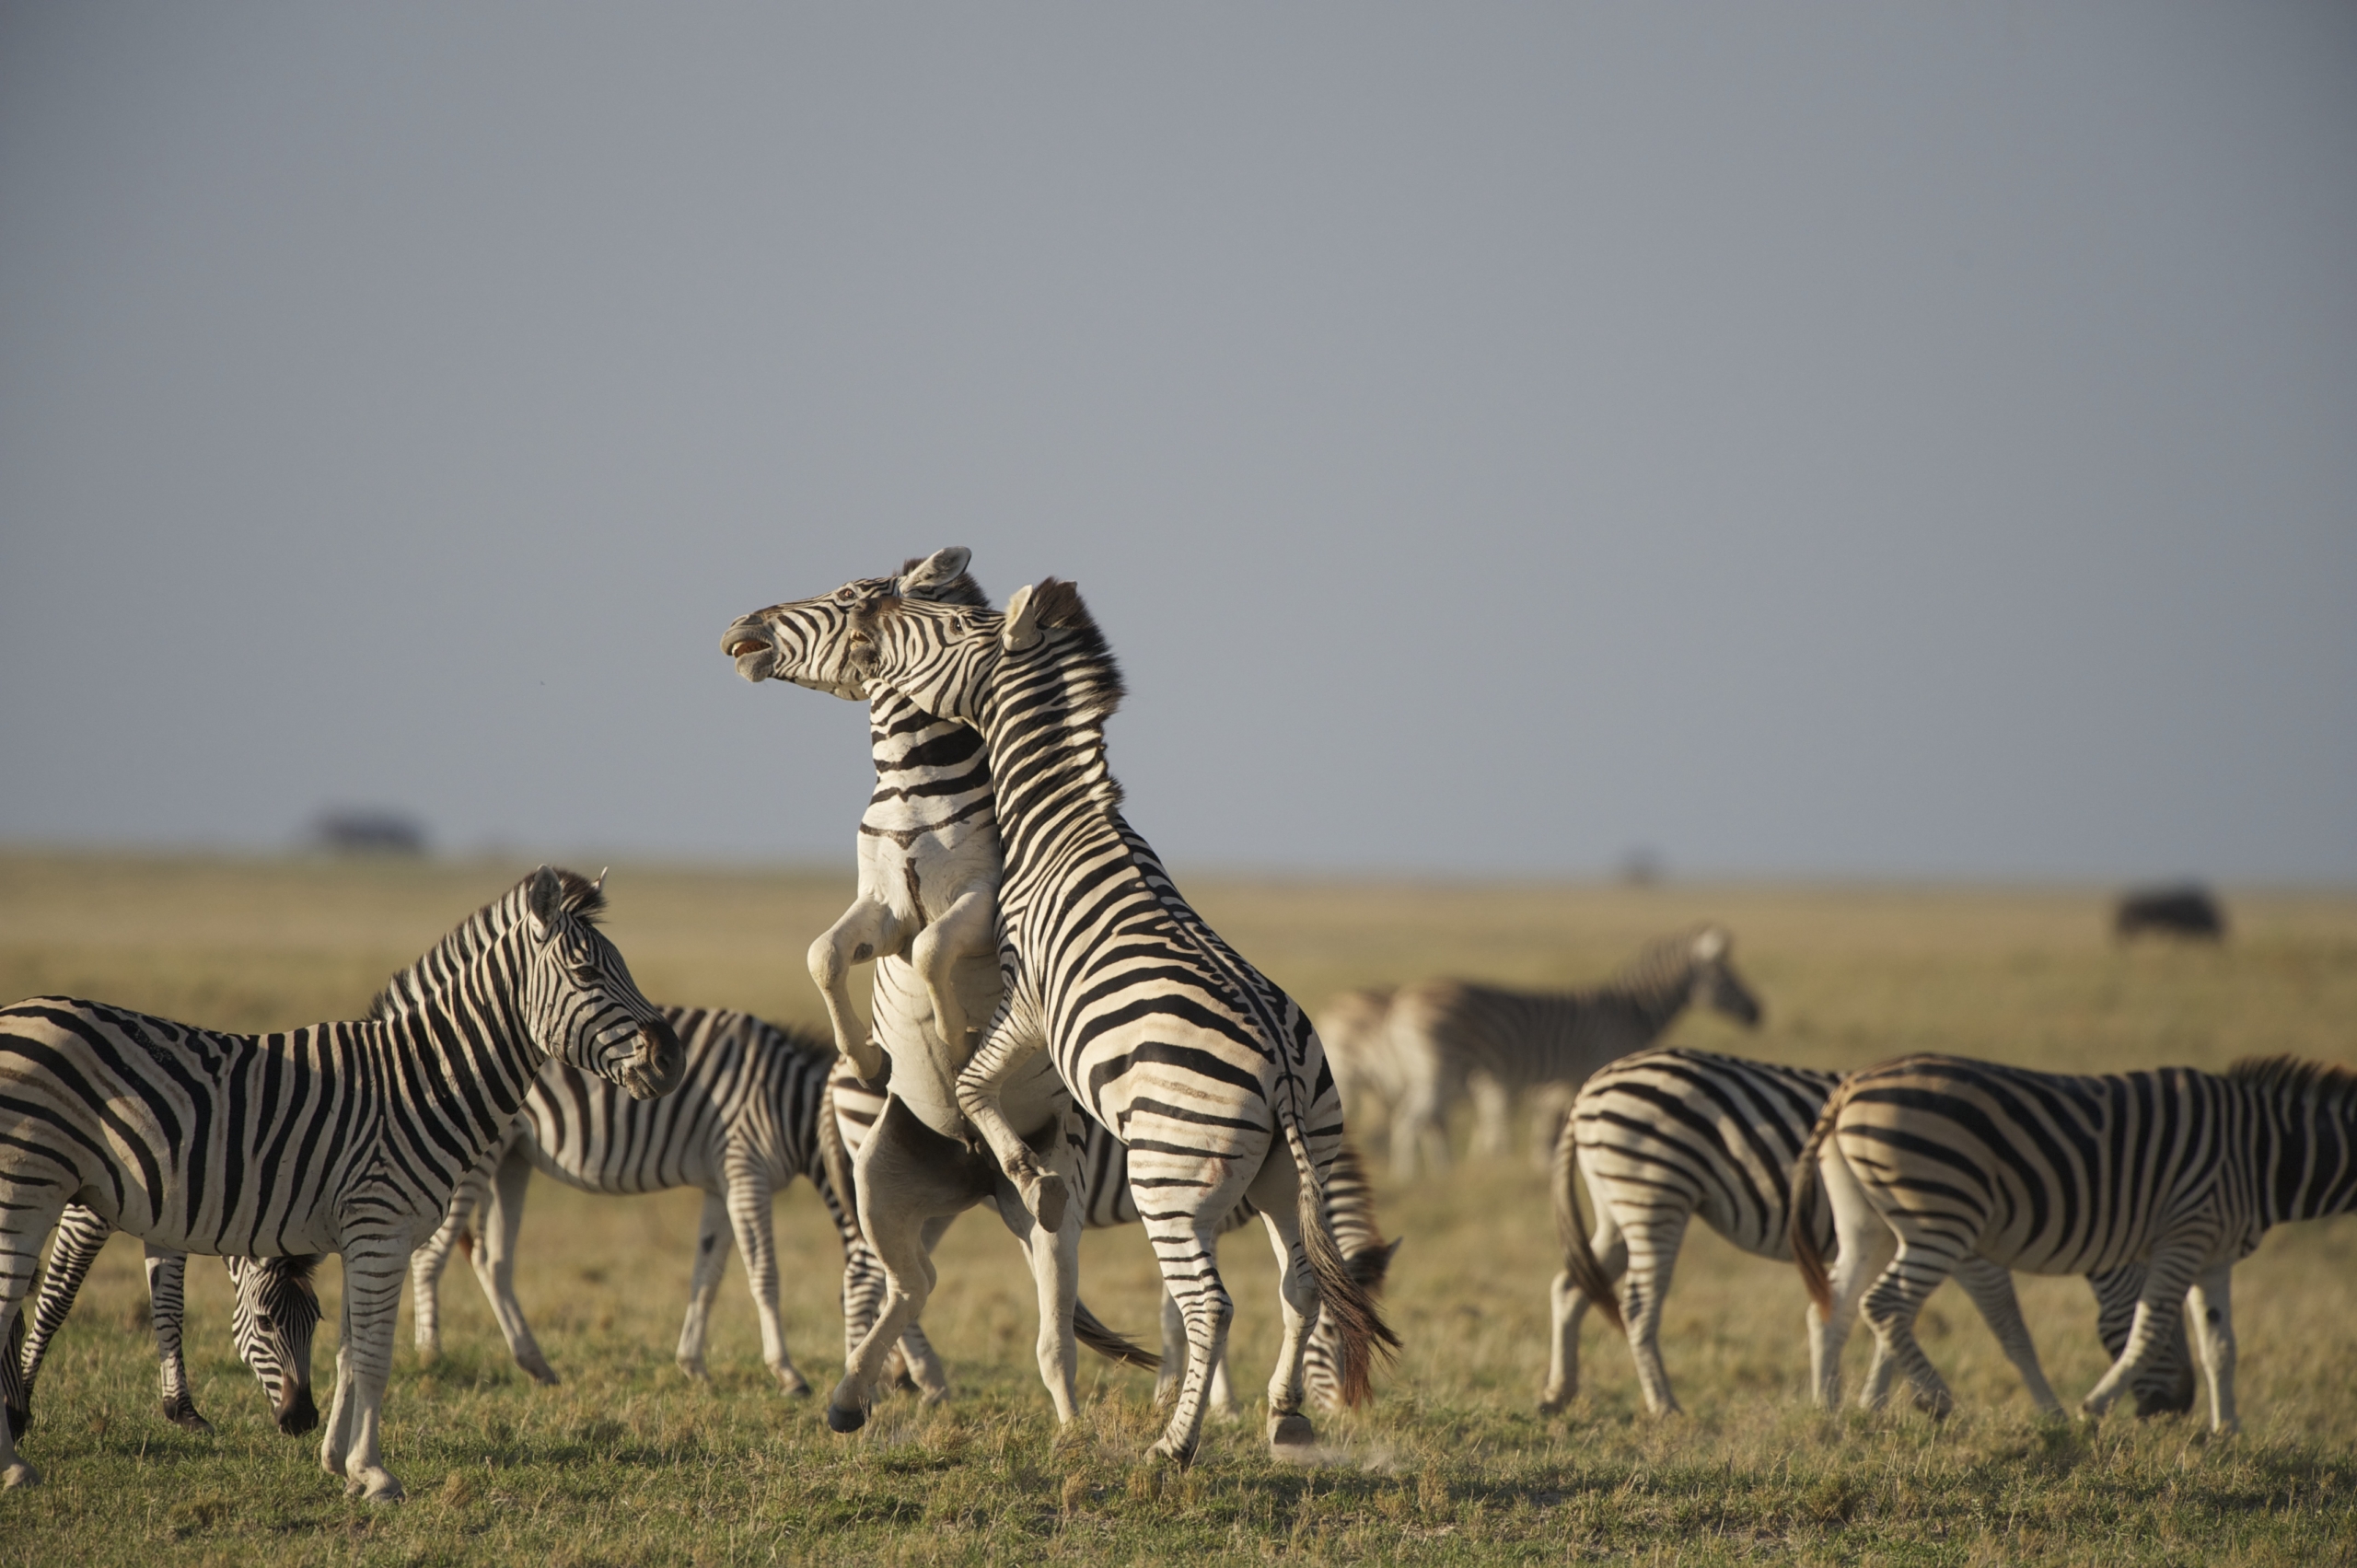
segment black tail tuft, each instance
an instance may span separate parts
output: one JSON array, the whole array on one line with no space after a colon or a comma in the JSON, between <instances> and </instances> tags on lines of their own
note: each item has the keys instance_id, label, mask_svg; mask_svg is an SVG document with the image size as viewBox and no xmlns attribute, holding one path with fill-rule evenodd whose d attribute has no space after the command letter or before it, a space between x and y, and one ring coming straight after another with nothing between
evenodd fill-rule
<instances>
[{"instance_id":1,"label":"black tail tuft","mask_svg":"<svg viewBox=\"0 0 2357 1568\"><path fill-rule=\"evenodd\" d=\"M1627 1331L1616 1289L1596 1258L1578 1205L1575 1122L1567 1116L1557 1136L1552 1167L1552 1196L1553 1212L1566 1272L1573 1285L1617 1330Z\"/></svg>"},{"instance_id":2,"label":"black tail tuft","mask_svg":"<svg viewBox=\"0 0 2357 1568\"><path fill-rule=\"evenodd\" d=\"M1832 1302L1825 1255L1817 1242L1816 1206L1824 1199L1818 1167L1818 1153L1833 1129L1846 1099L1847 1081L1829 1096L1791 1172L1792 1206L1789 1235L1803 1283L1821 1316L1829 1314Z\"/></svg>"},{"instance_id":3,"label":"black tail tuft","mask_svg":"<svg viewBox=\"0 0 2357 1568\"><path fill-rule=\"evenodd\" d=\"M1075 1340L1091 1350L1117 1363L1157 1373L1163 1365L1160 1355L1145 1349L1107 1327L1091 1313L1085 1304L1076 1300L1074 1304L1074 1323Z\"/></svg>"},{"instance_id":4,"label":"black tail tuft","mask_svg":"<svg viewBox=\"0 0 2357 1568\"><path fill-rule=\"evenodd\" d=\"M1333 1235L1318 1175L1298 1128L1289 1123L1284 1129L1297 1168L1297 1214L1314 1278L1319 1290L1322 1314L1332 1314L1341 1339L1341 1392L1345 1406L1363 1404L1371 1395L1374 1363L1378 1356L1387 1362L1395 1356L1400 1342L1382 1318L1372 1294L1353 1272Z\"/></svg>"}]
</instances>

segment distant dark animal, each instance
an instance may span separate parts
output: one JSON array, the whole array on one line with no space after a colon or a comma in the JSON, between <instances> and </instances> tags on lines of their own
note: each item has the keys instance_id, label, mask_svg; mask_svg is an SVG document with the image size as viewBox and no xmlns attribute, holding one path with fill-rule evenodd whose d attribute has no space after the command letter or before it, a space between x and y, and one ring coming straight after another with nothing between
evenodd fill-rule
<instances>
[{"instance_id":1,"label":"distant dark animal","mask_svg":"<svg viewBox=\"0 0 2357 1568\"><path fill-rule=\"evenodd\" d=\"M2121 896L2115 913L2115 935L2122 941L2146 932L2221 941L2226 930L2223 912L2213 896L2201 886L2190 884L2179 887L2132 890Z\"/></svg>"}]
</instances>

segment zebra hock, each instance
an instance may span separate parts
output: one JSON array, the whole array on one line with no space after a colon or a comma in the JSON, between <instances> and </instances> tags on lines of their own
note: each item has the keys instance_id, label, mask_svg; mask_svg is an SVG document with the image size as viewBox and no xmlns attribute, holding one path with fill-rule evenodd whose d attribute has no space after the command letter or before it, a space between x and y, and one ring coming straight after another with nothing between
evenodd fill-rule
<instances>
[{"instance_id":1,"label":"zebra hock","mask_svg":"<svg viewBox=\"0 0 2357 1568\"><path fill-rule=\"evenodd\" d=\"M1190 1359L1156 1454L1187 1464L1199 1445L1209 1373L1224 1347L1233 1307L1213 1257L1218 1225L1243 1197L1255 1202L1279 1258L1285 1338L1270 1388L1269 1441L1282 1448L1311 1444L1315 1431L1301 1411L1304 1339L1312 1316L1332 1311L1341 1330L1344 1397L1364 1399L1372 1356L1398 1342L1334 1240L1321 1188L1342 1142L1341 1103L1318 1038L1299 1006L1229 948L1182 897L1150 846L1120 816L1120 791L1105 762L1103 726L1122 692L1110 652L1072 585L1050 579L1010 598L1007 613L927 603L863 585L765 611L773 673L841 695L865 694L874 683L900 691L930 714L973 724L987 740L1005 862L997 926L1007 992L958 1087L958 1101L1035 1216L1070 1197L1063 1174L1047 1168L999 1109L1000 1096L1045 1055L1079 1107L1128 1145L1132 1182L1168 1288L1188 1325ZM731 653L760 653L749 635Z\"/></svg>"},{"instance_id":2,"label":"zebra hock","mask_svg":"<svg viewBox=\"0 0 2357 1568\"><path fill-rule=\"evenodd\" d=\"M1839 1402L1838 1353L1861 1305L1883 1349L1880 1376L1863 1391L1862 1403L1883 1404L1898 1370L1906 1373L1919 1406L1942 1415L1954 1400L1911 1331L1924 1301L1962 1259L1975 1254L2012 1269L2042 1273L2092 1272L2141 1264L2144 1276L2124 1346L2079 1408L2098 1418L2161 1356L2188 1310L2210 1394L2212 1430L2235 1429L2231 1272L2272 1225L2357 1209L2357 1074L2345 1068L2282 1057L2239 1061L2223 1076L2184 1067L2079 1077L1927 1054L1854 1074L1830 1095L1795 1172L1796 1207L1820 1181L1832 1208L1839 1251L1829 1269L1811 1231L1795 1229L1794 1253L1812 1301L1812 1379L1821 1403Z\"/></svg>"},{"instance_id":3,"label":"zebra hock","mask_svg":"<svg viewBox=\"0 0 2357 1568\"><path fill-rule=\"evenodd\" d=\"M236 1293L231 1334L240 1359L261 1382L279 1430L289 1436L308 1433L319 1425L310 1376L312 1343L320 1309L312 1279L320 1259L306 1255L263 1259L223 1258ZM18 1438L30 1424L32 1396L38 1373L93 1262L114 1228L81 1204L70 1204L57 1226L29 1335L21 1333L27 1318L21 1313L11 1331L10 1362L19 1367L18 1406L6 1413ZM182 1351L186 1254L149 1244L145 1251L153 1329L158 1346L160 1399L164 1419L189 1431L210 1434L214 1428L196 1408Z\"/></svg>"},{"instance_id":4,"label":"zebra hock","mask_svg":"<svg viewBox=\"0 0 2357 1568\"><path fill-rule=\"evenodd\" d=\"M1027 1255L1039 1299L1039 1368L1062 1423L1077 1418L1077 1343L1149 1367L1155 1358L1100 1326L1077 1302L1078 1217L1057 1207L1035 1210L988 1159L979 1156L957 1095L958 1075L973 1051L966 1016L989 1017L1001 999L994 898L1001 863L988 758L973 728L927 714L888 690L871 698L871 754L878 783L859 827L859 890L850 909L810 948L810 967L836 1024L839 1049L865 1080L888 1083L879 1109L850 1147L858 1230L881 1266L884 1290L827 1406L830 1427L843 1432L860 1427L894 1359L913 1372L928 1400L946 1395L937 1359L912 1355L905 1334L918 1321L932 1289L931 1245L958 1213L991 1201ZM953 548L905 563L900 575L847 586L845 598L877 592L986 608L986 597L967 573L968 552ZM1051 1166L1070 1163L1071 1099L1051 1069L1043 1067L1013 1091L1014 1124ZM722 641L745 679L799 679L764 610L733 624ZM877 961L873 1038L863 1039L850 1021L847 969L872 958Z\"/></svg>"},{"instance_id":5,"label":"zebra hock","mask_svg":"<svg viewBox=\"0 0 2357 1568\"><path fill-rule=\"evenodd\" d=\"M1791 1171L1839 1075L1675 1047L1643 1052L1608 1065L1583 1086L1554 1147L1552 1198L1564 1266L1551 1287L1553 1339L1542 1411L1563 1409L1577 1391L1579 1324L1591 1304L1627 1336L1647 1407L1657 1416L1679 1411L1659 1346L1659 1330L1682 1237L1696 1214L1731 1244L1758 1257L1793 1261L1791 1231L1805 1222L1826 1256L1834 1250L1831 1215L1820 1202L1804 1217L1794 1213ZM2040 1370L2007 1270L1971 1257L1958 1263L1957 1277L2044 1411L2061 1409ZM2140 1415L2189 1410L2195 1391L2189 1356L2180 1333L2166 1354L2135 1384ZM2117 1355L2144 1278L2139 1265L2091 1276L2104 1342ZM1592 1239L1579 1214L1573 1168L1585 1182L1596 1212Z\"/></svg>"},{"instance_id":6,"label":"zebra hock","mask_svg":"<svg viewBox=\"0 0 2357 1568\"><path fill-rule=\"evenodd\" d=\"M346 1478L348 1493L389 1502L403 1491L381 1459L381 1412L402 1274L415 1241L437 1225L457 1180L505 1132L542 1061L554 1054L652 1097L677 1085L682 1053L668 1027L637 991L620 955L593 923L603 892L588 880L543 867L461 924L416 964L394 977L371 1017L261 1036L222 1034L75 998L38 997L0 1011L0 1322L11 1333L36 1273L41 1245L68 1203L80 1202L111 1226L175 1250L250 1257L340 1253L345 1272L337 1384L321 1448L322 1469ZM27 1485L40 1479L0 1423L0 1484ZM0 1401L19 1406L18 1365L0 1362Z\"/></svg>"}]
</instances>

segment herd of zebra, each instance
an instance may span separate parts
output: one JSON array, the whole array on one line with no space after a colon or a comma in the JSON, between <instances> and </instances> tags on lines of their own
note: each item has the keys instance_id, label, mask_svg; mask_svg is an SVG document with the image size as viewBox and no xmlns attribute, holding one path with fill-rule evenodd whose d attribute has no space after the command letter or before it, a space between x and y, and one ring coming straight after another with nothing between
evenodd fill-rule
<instances>
[{"instance_id":1,"label":"herd of zebra","mask_svg":"<svg viewBox=\"0 0 2357 1568\"><path fill-rule=\"evenodd\" d=\"M542 866L390 981L365 1018L254 1037L213 1032L87 1001L41 996L0 1011L0 1482L39 1479L18 1452L39 1367L98 1249L118 1229L145 1243L166 1415L202 1428L180 1355L180 1283L188 1252L223 1256L238 1292L233 1333L288 1433L319 1423L308 1379L319 1258L343 1259L343 1321L320 1462L356 1495L399 1498L377 1436L403 1282L422 1353L438 1348L437 1283L453 1249L467 1252L517 1365L555 1381L515 1295L514 1258L532 1170L594 1192L704 1191L678 1365L702 1376L709 1314L732 1243L743 1255L769 1365L784 1393L809 1392L783 1334L771 1199L799 1176L816 1187L842 1237L845 1370L825 1404L830 1428L854 1431L888 1385L944 1398L947 1377L922 1327L938 1239L959 1213L988 1202L1015 1238L1038 1287L1038 1366L1061 1423L1076 1418L1076 1346L1157 1371L1169 1414L1153 1453L1190 1463L1209 1411L1232 1406L1217 1237L1258 1219L1278 1259L1282 1346L1267 1388L1264 1436L1281 1453L1315 1444L1309 1414L1360 1403L1397 1341L1376 1302L1391 1255L1343 1120L1386 1109L1390 1157L1404 1179L1446 1166L1447 1111L1469 1098L1481 1147L1503 1148L1514 1095L1538 1106L1562 1251L1545 1409L1573 1396L1580 1321L1591 1305L1627 1332L1650 1408L1678 1410L1656 1342L1678 1249L1695 1214L1744 1250L1794 1261L1808 1287L1813 1394L1837 1401L1840 1346L1862 1307L1877 1342L1864 1400L1881 1404L1902 1371L1927 1410L1951 1401L1910 1330L1929 1293L1954 1273L2045 1411L2058 1410L2014 1295L2012 1270L2087 1276L2113 1365L2081 1407L2095 1415L2129 1391L2144 1412L2191 1408L2190 1322L2218 1430L2235 1426L2229 1271L2273 1224L2357 1208L2357 1075L2288 1060L2081 1078L1924 1056L1840 1076L1653 1043L1689 1004L1756 1025L1761 1012L1717 925L1657 943L1605 987L1538 997L1448 981L1339 997L1318 1023L1218 936L1123 818L1103 738L1123 688L1108 644L1072 585L1049 577L993 610L955 549L734 621L721 645L747 680L784 680L868 704L877 787L858 828L858 896L807 955L832 1038L809 1038L740 1013L652 1005L598 923L604 883ZM1159 1356L1107 1330L1077 1298L1081 1229L1143 1226L1166 1290ZM873 962L871 1023L858 1024L847 974Z\"/></svg>"}]
</instances>

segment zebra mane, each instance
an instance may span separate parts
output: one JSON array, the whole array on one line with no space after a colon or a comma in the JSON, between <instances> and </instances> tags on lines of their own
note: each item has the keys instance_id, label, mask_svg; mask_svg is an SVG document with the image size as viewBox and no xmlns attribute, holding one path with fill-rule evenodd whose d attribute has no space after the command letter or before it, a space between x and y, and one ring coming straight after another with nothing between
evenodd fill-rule
<instances>
[{"instance_id":1,"label":"zebra mane","mask_svg":"<svg viewBox=\"0 0 2357 1568\"><path fill-rule=\"evenodd\" d=\"M438 991L447 979L512 926L526 906L529 876L467 918L414 963L396 973L372 1001L367 1016L377 1020L389 1019L421 999ZM607 903L600 884L563 868L552 868L562 891L561 908L586 924L596 924Z\"/></svg>"},{"instance_id":2,"label":"zebra mane","mask_svg":"<svg viewBox=\"0 0 2357 1568\"><path fill-rule=\"evenodd\" d=\"M926 601L976 608L989 608L989 597L970 571L960 571L958 575L922 596ZM898 576L902 579L924 563L927 557L912 556L904 561Z\"/></svg>"},{"instance_id":3,"label":"zebra mane","mask_svg":"<svg viewBox=\"0 0 2357 1568\"><path fill-rule=\"evenodd\" d=\"M2300 1098L2312 1093L2328 1099L2357 1095L2357 1071L2335 1064L2281 1054L2271 1056L2241 1058L2231 1063L2225 1074L2230 1080L2283 1093L2288 1098Z\"/></svg>"},{"instance_id":4,"label":"zebra mane","mask_svg":"<svg viewBox=\"0 0 2357 1568\"><path fill-rule=\"evenodd\" d=\"M1605 989L1631 993L1649 992L1668 984L1681 983L1691 975L1695 963L1694 949L1697 939L1716 927L1710 923L1702 923L1649 943L1611 976Z\"/></svg>"},{"instance_id":5,"label":"zebra mane","mask_svg":"<svg viewBox=\"0 0 2357 1568\"><path fill-rule=\"evenodd\" d=\"M1081 598L1075 583L1050 576L1038 583L1031 599L1039 627L1064 633L1057 646L1058 658L1069 673L1067 686L1075 717L1102 718L1112 714L1125 696L1125 685L1108 642Z\"/></svg>"}]
</instances>

